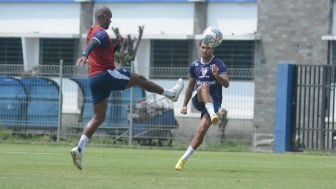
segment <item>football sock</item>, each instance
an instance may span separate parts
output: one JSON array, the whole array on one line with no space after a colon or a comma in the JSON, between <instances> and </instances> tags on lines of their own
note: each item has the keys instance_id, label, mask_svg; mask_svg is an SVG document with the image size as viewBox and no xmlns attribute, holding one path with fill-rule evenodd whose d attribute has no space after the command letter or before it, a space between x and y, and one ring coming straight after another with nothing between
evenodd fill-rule
<instances>
[{"instance_id":1,"label":"football sock","mask_svg":"<svg viewBox=\"0 0 336 189\"><path fill-rule=\"evenodd\" d=\"M84 149L86 145L89 141L89 139L86 135L82 135L80 139L78 144L78 148L79 152L82 152Z\"/></svg>"},{"instance_id":2,"label":"football sock","mask_svg":"<svg viewBox=\"0 0 336 189\"><path fill-rule=\"evenodd\" d=\"M213 103L205 103L205 107L210 116L211 116L215 113L214 108L214 107Z\"/></svg>"},{"instance_id":3,"label":"football sock","mask_svg":"<svg viewBox=\"0 0 336 189\"><path fill-rule=\"evenodd\" d=\"M192 155L195 150L190 146L189 146L181 158L185 160L186 162L188 158Z\"/></svg>"},{"instance_id":4,"label":"football sock","mask_svg":"<svg viewBox=\"0 0 336 189\"><path fill-rule=\"evenodd\" d=\"M165 89L164 90L164 91L162 95L166 97L174 97L175 96L175 92L173 90Z\"/></svg>"}]
</instances>

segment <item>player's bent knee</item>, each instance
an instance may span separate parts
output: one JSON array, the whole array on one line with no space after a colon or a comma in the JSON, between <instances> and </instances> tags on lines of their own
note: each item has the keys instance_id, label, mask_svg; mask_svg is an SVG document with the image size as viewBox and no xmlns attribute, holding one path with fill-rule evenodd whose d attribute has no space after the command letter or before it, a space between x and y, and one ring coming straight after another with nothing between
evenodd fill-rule
<instances>
[{"instance_id":1,"label":"player's bent knee","mask_svg":"<svg viewBox=\"0 0 336 189\"><path fill-rule=\"evenodd\" d=\"M203 84L199 86L199 90L201 93L208 92L209 92L209 86L205 84Z\"/></svg>"}]
</instances>

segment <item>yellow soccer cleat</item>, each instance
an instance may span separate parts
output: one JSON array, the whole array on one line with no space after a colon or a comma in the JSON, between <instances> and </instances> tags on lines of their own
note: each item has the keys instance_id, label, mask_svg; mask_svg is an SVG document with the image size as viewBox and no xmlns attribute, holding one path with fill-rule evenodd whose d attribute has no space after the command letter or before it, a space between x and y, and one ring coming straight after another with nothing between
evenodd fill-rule
<instances>
[{"instance_id":1,"label":"yellow soccer cleat","mask_svg":"<svg viewBox=\"0 0 336 189\"><path fill-rule=\"evenodd\" d=\"M220 123L220 119L218 115L215 113L212 115L211 116L211 123L214 125L218 125Z\"/></svg>"},{"instance_id":2,"label":"yellow soccer cleat","mask_svg":"<svg viewBox=\"0 0 336 189\"><path fill-rule=\"evenodd\" d=\"M186 162L187 161L183 159L179 159L179 160L175 166L175 169L179 171L182 171Z\"/></svg>"}]
</instances>

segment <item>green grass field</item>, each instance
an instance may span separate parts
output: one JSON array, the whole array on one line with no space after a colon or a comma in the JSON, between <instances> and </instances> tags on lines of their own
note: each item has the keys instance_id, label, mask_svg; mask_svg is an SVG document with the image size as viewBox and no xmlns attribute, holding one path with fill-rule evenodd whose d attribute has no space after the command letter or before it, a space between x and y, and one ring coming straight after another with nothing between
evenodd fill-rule
<instances>
[{"instance_id":1,"label":"green grass field","mask_svg":"<svg viewBox=\"0 0 336 189\"><path fill-rule=\"evenodd\" d=\"M46 145L36 144L32 145L14 144L0 144L0 189L18 189L22 188L37 189L78 189L90 188L99 189L116 188L125 189L129 188L140 189L148 189L152 188L161 189L167 188L176 189L186 189L190 188L197 189L212 189L216 188L239 189L320 189L336 189L336 157L329 155L287 154L259 153L233 152L213 152L197 151L186 164L185 171L179 172L174 169L174 165L184 151L150 149L108 148L88 146L84 159L82 171L77 170L72 164L69 153L72 146L66 145Z\"/></svg>"}]
</instances>

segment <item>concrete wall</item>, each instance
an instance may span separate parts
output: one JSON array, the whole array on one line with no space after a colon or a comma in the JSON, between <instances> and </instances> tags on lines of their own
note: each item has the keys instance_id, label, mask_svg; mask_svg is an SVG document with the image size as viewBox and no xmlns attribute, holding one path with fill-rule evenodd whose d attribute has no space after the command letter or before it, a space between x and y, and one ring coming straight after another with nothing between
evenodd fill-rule
<instances>
[{"instance_id":1,"label":"concrete wall","mask_svg":"<svg viewBox=\"0 0 336 189\"><path fill-rule=\"evenodd\" d=\"M208 9L207 26L216 26L222 31L224 36L236 36L254 34L257 28L257 4L253 3L208 3Z\"/></svg>"},{"instance_id":2,"label":"concrete wall","mask_svg":"<svg viewBox=\"0 0 336 189\"><path fill-rule=\"evenodd\" d=\"M103 3L107 6L111 8L113 15L111 26L120 28L121 34L131 34L138 35L138 25L145 25L144 38L164 38L168 39L193 38L195 34L200 34L206 25L216 26L223 30L223 34L232 34L239 35L253 33L256 31L257 12L257 3L238 3L212 2L208 3L200 2L195 2L163 3L157 2L147 3L121 2ZM87 2L78 3L55 3L51 2L21 3L13 1L4 3L0 0L0 36L17 36L28 35L41 36L49 34L52 37L78 37L93 20L92 13L95 7L103 4ZM110 30L110 34L114 33Z\"/></svg>"},{"instance_id":3,"label":"concrete wall","mask_svg":"<svg viewBox=\"0 0 336 189\"><path fill-rule=\"evenodd\" d=\"M0 3L0 36L5 35L20 36L18 37L29 35L43 35L48 34L48 35L56 37L61 35L66 36L76 35L78 37L79 32L80 18L80 4L72 4L50 3Z\"/></svg>"},{"instance_id":4,"label":"concrete wall","mask_svg":"<svg viewBox=\"0 0 336 189\"><path fill-rule=\"evenodd\" d=\"M258 33L261 37L256 49L256 59L255 66L257 69L255 76L255 103L254 126L261 130L272 132L274 127L275 101L275 87L276 65L282 62L300 64L327 64L328 52L328 45L326 41L322 41L321 37L331 32L332 13L330 10L333 5L330 0L321 0L317 1L313 0L258 0Z\"/></svg>"}]
</instances>

